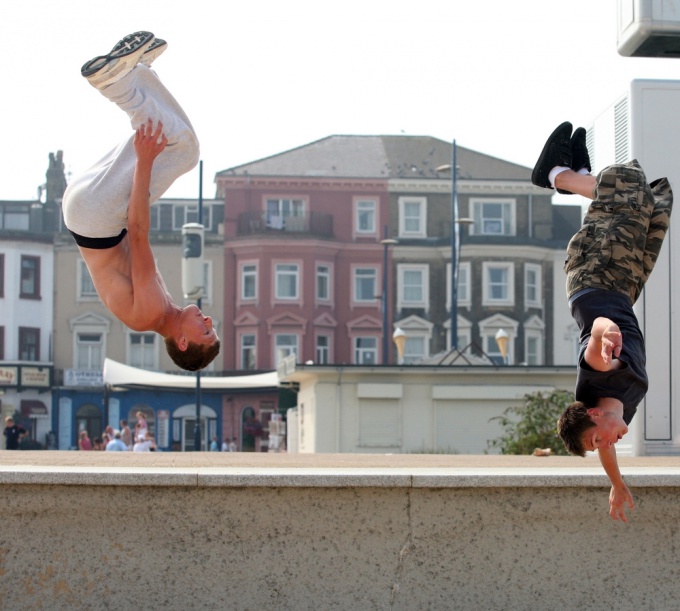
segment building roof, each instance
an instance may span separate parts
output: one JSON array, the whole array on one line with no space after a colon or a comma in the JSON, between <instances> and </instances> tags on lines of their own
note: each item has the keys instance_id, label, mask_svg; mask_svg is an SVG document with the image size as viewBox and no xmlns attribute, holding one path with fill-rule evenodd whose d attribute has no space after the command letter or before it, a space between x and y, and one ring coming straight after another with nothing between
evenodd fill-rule
<instances>
[{"instance_id":1,"label":"building roof","mask_svg":"<svg viewBox=\"0 0 680 611\"><path fill-rule=\"evenodd\" d=\"M437 167L452 164L452 143L428 136L377 136L333 135L275 155L227 169L217 173L216 178L247 175L256 176L280 176L342 178L371 178L375 179L422 178L443 179L451 174L447 171L436 172ZM530 179L531 169L456 145L458 173L460 179L487 180L514 180L525 181Z\"/></svg>"}]
</instances>

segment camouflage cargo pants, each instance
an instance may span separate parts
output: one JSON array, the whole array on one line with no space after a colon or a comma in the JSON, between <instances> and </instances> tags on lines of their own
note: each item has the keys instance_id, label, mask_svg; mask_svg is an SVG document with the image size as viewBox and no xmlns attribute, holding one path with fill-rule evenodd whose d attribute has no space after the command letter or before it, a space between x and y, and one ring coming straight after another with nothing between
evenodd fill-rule
<instances>
[{"instance_id":1,"label":"camouflage cargo pants","mask_svg":"<svg viewBox=\"0 0 680 611\"><path fill-rule=\"evenodd\" d=\"M627 164L613 165L606 168L597 176L596 197L589 207L581 229L569 242L564 270L567 274L567 298L583 288L599 288L627 293L633 304L637 300L655 264L669 226L673 198L671 188L666 178L659 179L649 184L638 162L634 160Z\"/></svg>"}]
</instances>

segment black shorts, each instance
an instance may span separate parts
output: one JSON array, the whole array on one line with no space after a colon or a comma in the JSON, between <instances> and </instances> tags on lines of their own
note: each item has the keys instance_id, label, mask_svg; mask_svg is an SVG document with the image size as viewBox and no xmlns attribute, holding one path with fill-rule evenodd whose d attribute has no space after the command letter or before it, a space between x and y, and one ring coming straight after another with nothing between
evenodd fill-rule
<instances>
[{"instance_id":1,"label":"black shorts","mask_svg":"<svg viewBox=\"0 0 680 611\"><path fill-rule=\"evenodd\" d=\"M69 231L74 238L76 242L80 247L94 249L104 249L113 248L122 241L128 230L124 228L119 235L111 237L97 238L82 236L70 230Z\"/></svg>"}]
</instances>

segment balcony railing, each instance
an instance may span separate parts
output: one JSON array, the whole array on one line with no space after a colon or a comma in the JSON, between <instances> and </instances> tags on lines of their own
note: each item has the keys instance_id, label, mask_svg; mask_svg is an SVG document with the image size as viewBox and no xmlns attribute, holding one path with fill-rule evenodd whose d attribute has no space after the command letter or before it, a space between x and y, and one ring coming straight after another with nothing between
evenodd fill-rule
<instances>
[{"instance_id":1,"label":"balcony railing","mask_svg":"<svg viewBox=\"0 0 680 611\"><path fill-rule=\"evenodd\" d=\"M329 238L333 237L333 218L331 214L319 212L311 212L307 214L291 216L277 215L261 212L246 212L239 214L237 231L239 235L246 235L270 233L304 233L316 236Z\"/></svg>"}]
</instances>

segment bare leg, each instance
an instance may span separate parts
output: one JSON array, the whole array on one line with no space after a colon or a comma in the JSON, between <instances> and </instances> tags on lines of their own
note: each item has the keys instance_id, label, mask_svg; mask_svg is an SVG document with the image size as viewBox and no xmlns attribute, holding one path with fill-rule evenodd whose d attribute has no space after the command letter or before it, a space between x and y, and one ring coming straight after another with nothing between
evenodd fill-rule
<instances>
[{"instance_id":1,"label":"bare leg","mask_svg":"<svg viewBox=\"0 0 680 611\"><path fill-rule=\"evenodd\" d=\"M571 170L567 170L555 176L555 187L572 193L581 195L591 200L596 199L596 191L597 181L594 175L588 174L580 174Z\"/></svg>"}]
</instances>

